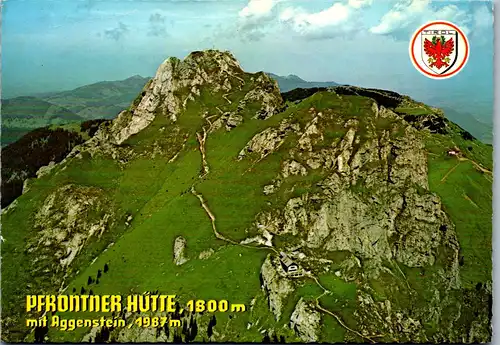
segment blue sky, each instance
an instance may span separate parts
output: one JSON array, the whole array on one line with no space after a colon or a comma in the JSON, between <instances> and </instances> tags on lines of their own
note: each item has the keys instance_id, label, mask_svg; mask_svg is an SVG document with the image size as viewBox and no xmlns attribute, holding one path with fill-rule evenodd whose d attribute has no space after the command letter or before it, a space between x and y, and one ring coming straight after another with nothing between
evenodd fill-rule
<instances>
[{"instance_id":1,"label":"blue sky","mask_svg":"<svg viewBox=\"0 0 500 345\"><path fill-rule=\"evenodd\" d=\"M493 18L491 1L443 1L415 0L393 1L380 0L306 1L282 0L127 0L5 0L2 11L2 99L39 92L69 89L97 81L123 79L136 74L153 76L160 63L170 56L185 57L190 51L211 48L231 50L246 70L252 72L262 70L282 75L295 74L309 81L331 81L368 87L391 89L437 105L445 104L469 112L488 122L492 121L493 92ZM423 23L437 19L453 21L467 33L471 48L469 60L463 71L448 80L432 80L423 76L413 67L408 56L408 46L411 34Z\"/></svg>"}]
</instances>

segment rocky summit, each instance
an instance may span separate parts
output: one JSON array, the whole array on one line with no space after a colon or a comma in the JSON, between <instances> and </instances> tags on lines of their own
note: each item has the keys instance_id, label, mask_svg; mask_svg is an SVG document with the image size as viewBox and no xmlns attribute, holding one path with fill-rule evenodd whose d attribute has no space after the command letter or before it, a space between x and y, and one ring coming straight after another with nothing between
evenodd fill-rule
<instances>
[{"instance_id":1,"label":"rocky summit","mask_svg":"<svg viewBox=\"0 0 500 345\"><path fill-rule=\"evenodd\" d=\"M264 73L245 73L231 53L211 50L192 53L183 60L167 58L132 104L113 120L102 122L94 136L77 146L59 163L40 168L36 178L26 181L22 195L2 212L3 238L2 322L3 340L10 342L333 342L470 343L490 341L492 296L491 267L492 149L444 117L442 111L390 91L344 86L294 90L281 94L276 82ZM68 333L53 327L29 329L24 319L42 316L37 311L26 314L25 296L36 294L128 295L149 293L176 295L178 303L174 315L160 312L135 313L125 310L105 316L126 319L128 324L141 315L181 320L182 326L157 325L150 327L80 327ZM186 306L189 300L227 300L227 311L191 310ZM56 314L65 318L99 318L102 314L68 312Z\"/></svg>"}]
</instances>

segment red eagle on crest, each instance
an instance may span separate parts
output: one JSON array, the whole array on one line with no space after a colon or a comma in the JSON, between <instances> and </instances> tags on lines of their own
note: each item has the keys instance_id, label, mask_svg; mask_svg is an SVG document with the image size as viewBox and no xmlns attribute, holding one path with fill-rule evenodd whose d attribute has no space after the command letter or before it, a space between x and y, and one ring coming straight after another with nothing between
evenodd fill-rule
<instances>
[{"instance_id":1,"label":"red eagle on crest","mask_svg":"<svg viewBox=\"0 0 500 345\"><path fill-rule=\"evenodd\" d=\"M449 55L453 53L454 49L454 42L452 38L446 40L444 36L438 37L434 36L430 42L426 37L424 44L424 49L425 53L429 56L428 62L430 63L430 67L435 67L440 70L443 67L448 67L450 60Z\"/></svg>"}]
</instances>

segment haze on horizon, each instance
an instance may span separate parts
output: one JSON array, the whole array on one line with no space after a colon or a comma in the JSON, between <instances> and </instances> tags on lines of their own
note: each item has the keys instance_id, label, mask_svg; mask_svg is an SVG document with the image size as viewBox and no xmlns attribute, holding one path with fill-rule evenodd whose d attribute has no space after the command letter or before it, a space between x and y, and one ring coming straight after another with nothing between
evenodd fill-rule
<instances>
[{"instance_id":1,"label":"haze on horizon","mask_svg":"<svg viewBox=\"0 0 500 345\"><path fill-rule=\"evenodd\" d=\"M491 123L493 116L493 28L492 1L463 2L418 0L398 1L348 0L339 1L249 0L190 0L150 1L132 0L127 2L90 0L69 2L61 0L16 0L2 3L2 99L42 92L65 90L100 81L125 79L133 75L153 76L161 63L170 56L182 58L192 51L212 48L231 51L247 72L264 71L282 75L294 74L308 81L334 81L339 83L393 90L439 106L448 105L473 114L480 120ZM463 71L448 80L432 80L423 76L413 67L408 56L408 45L411 34L423 23L437 19L453 21L467 33L471 48L470 58Z\"/></svg>"}]
</instances>

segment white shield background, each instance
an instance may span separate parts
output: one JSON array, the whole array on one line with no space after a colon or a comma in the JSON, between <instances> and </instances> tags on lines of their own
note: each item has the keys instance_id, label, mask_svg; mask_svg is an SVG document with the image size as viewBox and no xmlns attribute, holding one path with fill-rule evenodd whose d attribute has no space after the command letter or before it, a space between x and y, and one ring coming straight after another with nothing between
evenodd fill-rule
<instances>
[{"instance_id":1,"label":"white shield background","mask_svg":"<svg viewBox=\"0 0 500 345\"><path fill-rule=\"evenodd\" d=\"M417 70L422 74L429 78L436 79L444 79L452 77L454 75L466 65L469 55L469 44L464 32L458 27L462 33L459 32L455 44L455 52L450 55L450 66L456 56L456 61L452 66L446 67L447 71L443 73L445 66L440 70L428 66L428 58L423 49L423 31L433 30L434 31L456 31L456 25L446 21L439 21L438 23L434 22L430 22L423 25L415 31L410 42L409 49L410 59ZM425 36L431 40L433 35Z\"/></svg>"},{"instance_id":2,"label":"white shield background","mask_svg":"<svg viewBox=\"0 0 500 345\"><path fill-rule=\"evenodd\" d=\"M421 45L422 49L421 54L421 58L424 64L429 68L436 74L443 74L452 68L457 61L458 53L456 52L460 50L460 46L456 43L458 43L458 31L454 30L424 30L421 34ZM434 36L438 38L444 37L447 42L450 38L454 41L452 53L448 56L449 60L448 65L450 66L442 66L440 69L435 66L430 67L433 62L429 61L430 56L425 53L424 47L424 43L426 39L432 42Z\"/></svg>"}]
</instances>

